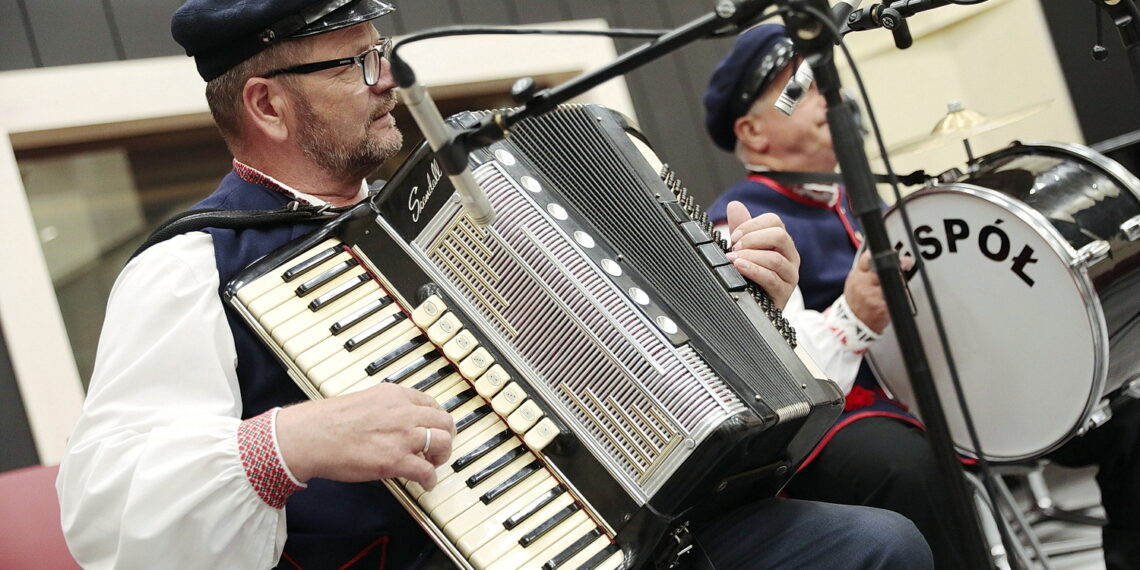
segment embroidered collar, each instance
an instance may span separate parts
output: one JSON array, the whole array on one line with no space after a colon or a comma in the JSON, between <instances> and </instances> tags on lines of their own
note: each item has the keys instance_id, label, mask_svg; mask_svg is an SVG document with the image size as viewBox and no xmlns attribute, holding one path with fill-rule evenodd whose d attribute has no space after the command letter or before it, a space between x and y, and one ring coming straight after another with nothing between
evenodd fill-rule
<instances>
[{"instance_id":1,"label":"embroidered collar","mask_svg":"<svg viewBox=\"0 0 1140 570\"><path fill-rule=\"evenodd\" d=\"M328 205L328 202L297 190L250 166L243 163L235 158L233 162L233 167L238 176L244 181L262 186L285 195L297 201L310 205ZM364 199L368 194L367 182L362 180L361 189L357 197L358 201Z\"/></svg>"},{"instance_id":2,"label":"embroidered collar","mask_svg":"<svg viewBox=\"0 0 1140 570\"><path fill-rule=\"evenodd\" d=\"M788 186L780 185L784 188L800 197L820 204L830 208L835 208L841 197L840 185L836 184L808 183ZM746 165L749 173L758 174L762 176L772 171L768 168L763 166L753 165Z\"/></svg>"}]
</instances>

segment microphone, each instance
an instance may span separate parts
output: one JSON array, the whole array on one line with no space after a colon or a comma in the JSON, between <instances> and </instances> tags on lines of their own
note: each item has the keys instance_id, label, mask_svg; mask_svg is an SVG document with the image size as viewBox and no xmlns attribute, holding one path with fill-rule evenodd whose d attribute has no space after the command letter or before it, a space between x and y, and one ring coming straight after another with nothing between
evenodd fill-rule
<instances>
[{"instance_id":1,"label":"microphone","mask_svg":"<svg viewBox=\"0 0 1140 570\"><path fill-rule=\"evenodd\" d=\"M468 164L468 150L456 140L455 132L444 120L429 93L416 79L411 67L394 53L393 49L389 59L392 73L400 98L423 133L443 169L460 195L460 200L474 222L480 225L486 225L494 222L495 212L485 193L475 180Z\"/></svg>"}]
</instances>

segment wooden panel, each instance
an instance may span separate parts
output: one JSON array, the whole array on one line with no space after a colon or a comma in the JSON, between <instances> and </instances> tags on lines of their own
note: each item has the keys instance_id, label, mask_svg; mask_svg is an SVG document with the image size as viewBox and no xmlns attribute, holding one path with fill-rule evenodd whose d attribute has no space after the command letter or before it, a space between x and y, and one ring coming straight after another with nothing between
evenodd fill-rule
<instances>
[{"instance_id":1,"label":"wooden panel","mask_svg":"<svg viewBox=\"0 0 1140 570\"><path fill-rule=\"evenodd\" d=\"M454 5L457 10L459 21L465 24L510 25L519 23L514 12L514 4L506 0L456 0Z\"/></svg>"},{"instance_id":2,"label":"wooden panel","mask_svg":"<svg viewBox=\"0 0 1140 570\"><path fill-rule=\"evenodd\" d=\"M109 0L108 2L124 53L127 59L162 56L181 55L186 52L172 39L169 25L173 12L182 4L184 0Z\"/></svg>"},{"instance_id":3,"label":"wooden panel","mask_svg":"<svg viewBox=\"0 0 1140 570\"><path fill-rule=\"evenodd\" d=\"M37 67L36 54L21 8L19 0L0 0L0 38L3 38L3 49L0 49L0 71Z\"/></svg>"},{"instance_id":4,"label":"wooden panel","mask_svg":"<svg viewBox=\"0 0 1140 570\"><path fill-rule=\"evenodd\" d=\"M42 65L49 66L120 60L120 52L116 48L116 41L101 0L58 0L50 2L25 2L35 43L40 54Z\"/></svg>"}]
</instances>

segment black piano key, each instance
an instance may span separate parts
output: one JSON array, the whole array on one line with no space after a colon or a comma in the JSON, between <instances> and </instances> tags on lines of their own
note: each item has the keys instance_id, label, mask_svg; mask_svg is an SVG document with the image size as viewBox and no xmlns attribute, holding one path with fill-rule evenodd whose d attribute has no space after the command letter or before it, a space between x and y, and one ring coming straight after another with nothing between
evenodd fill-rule
<instances>
[{"instance_id":1,"label":"black piano key","mask_svg":"<svg viewBox=\"0 0 1140 570\"><path fill-rule=\"evenodd\" d=\"M344 344L344 348L349 352L353 351L407 318L406 314L400 313L396 313L372 325L354 337L347 340Z\"/></svg>"},{"instance_id":2,"label":"black piano key","mask_svg":"<svg viewBox=\"0 0 1140 570\"><path fill-rule=\"evenodd\" d=\"M392 303L391 297L384 297L373 301L363 308L347 316L331 325L329 330L333 335L337 335L341 332L361 322L368 317L374 314Z\"/></svg>"},{"instance_id":3,"label":"black piano key","mask_svg":"<svg viewBox=\"0 0 1140 570\"><path fill-rule=\"evenodd\" d=\"M339 285L313 300L308 305L308 307L313 313L318 311L334 301L344 296L372 279L369 274L360 274L355 277Z\"/></svg>"},{"instance_id":4,"label":"black piano key","mask_svg":"<svg viewBox=\"0 0 1140 570\"><path fill-rule=\"evenodd\" d=\"M525 466L502 483L488 491L479 498L485 504L489 504L529 476L541 469L540 463L536 460Z\"/></svg>"},{"instance_id":5,"label":"black piano key","mask_svg":"<svg viewBox=\"0 0 1140 570\"><path fill-rule=\"evenodd\" d=\"M387 377L384 382L396 383L404 380L413 374L425 368L432 363L439 360L440 356L437 352L433 350L416 359L393 374Z\"/></svg>"},{"instance_id":6,"label":"black piano key","mask_svg":"<svg viewBox=\"0 0 1140 570\"><path fill-rule=\"evenodd\" d=\"M372 362L365 368L365 372L370 376L374 375L384 368L417 348L427 342L426 338L423 334L417 336L390 352Z\"/></svg>"},{"instance_id":7,"label":"black piano key","mask_svg":"<svg viewBox=\"0 0 1140 570\"><path fill-rule=\"evenodd\" d=\"M611 544L596 554L581 565L577 570L589 570L595 568L600 565L615 553L619 551L620 547L616 544Z\"/></svg>"},{"instance_id":8,"label":"black piano key","mask_svg":"<svg viewBox=\"0 0 1140 570\"><path fill-rule=\"evenodd\" d=\"M419 391L425 391L435 385L440 381L453 373L455 369L450 364L446 364L413 386L412 388Z\"/></svg>"},{"instance_id":9,"label":"black piano key","mask_svg":"<svg viewBox=\"0 0 1140 570\"><path fill-rule=\"evenodd\" d=\"M519 539L518 542L521 546L526 547L543 536L553 528L564 521L581 508L576 504L571 504L555 513L552 517L542 523Z\"/></svg>"},{"instance_id":10,"label":"black piano key","mask_svg":"<svg viewBox=\"0 0 1140 570\"><path fill-rule=\"evenodd\" d=\"M600 529L596 528L591 531L573 543L567 548L560 553L542 565L543 570L554 570L563 564L595 540L602 534Z\"/></svg>"},{"instance_id":11,"label":"black piano key","mask_svg":"<svg viewBox=\"0 0 1140 570\"><path fill-rule=\"evenodd\" d=\"M523 522L537 511L551 502L566 490L559 484L556 488L551 489L534 500L519 511L507 519L502 522L505 529L510 530Z\"/></svg>"},{"instance_id":12,"label":"black piano key","mask_svg":"<svg viewBox=\"0 0 1140 570\"><path fill-rule=\"evenodd\" d=\"M440 404L444 411L451 412L477 395L477 392L473 389L467 389L457 394L448 400Z\"/></svg>"},{"instance_id":13,"label":"black piano key","mask_svg":"<svg viewBox=\"0 0 1140 570\"><path fill-rule=\"evenodd\" d=\"M514 436L512 431L505 429L490 438L482 444L452 463L453 470L457 473L461 471L472 463L488 453L493 449Z\"/></svg>"},{"instance_id":14,"label":"black piano key","mask_svg":"<svg viewBox=\"0 0 1140 570\"><path fill-rule=\"evenodd\" d=\"M335 265L321 274L316 276L298 287L295 292L298 297L302 297L317 288L328 283L357 265L358 265L357 259L349 259Z\"/></svg>"},{"instance_id":15,"label":"black piano key","mask_svg":"<svg viewBox=\"0 0 1140 570\"><path fill-rule=\"evenodd\" d=\"M466 480L466 484L469 488L473 488L484 481L491 476L519 457L529 452L525 447L519 446L509 451Z\"/></svg>"},{"instance_id":16,"label":"black piano key","mask_svg":"<svg viewBox=\"0 0 1140 570\"><path fill-rule=\"evenodd\" d=\"M342 249L338 246L334 246L322 251L317 254L285 271L282 275L283 281L287 283L310 270L314 267L336 256Z\"/></svg>"},{"instance_id":17,"label":"black piano key","mask_svg":"<svg viewBox=\"0 0 1140 570\"><path fill-rule=\"evenodd\" d=\"M468 427L492 412L492 408L488 405L483 405L456 421L456 434L460 433Z\"/></svg>"}]
</instances>

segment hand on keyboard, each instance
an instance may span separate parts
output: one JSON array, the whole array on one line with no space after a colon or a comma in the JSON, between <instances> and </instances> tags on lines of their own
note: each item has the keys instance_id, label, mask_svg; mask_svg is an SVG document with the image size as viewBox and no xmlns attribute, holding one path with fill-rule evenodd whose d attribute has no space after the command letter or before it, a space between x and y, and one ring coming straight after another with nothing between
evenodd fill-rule
<instances>
[{"instance_id":1,"label":"hand on keyboard","mask_svg":"<svg viewBox=\"0 0 1140 570\"><path fill-rule=\"evenodd\" d=\"M434 488L436 481L435 468L443 464L450 455L455 426L451 416L431 397L412 389L388 382L363 390L332 398L301 403L281 410L277 418L277 434L283 458L295 477L303 481L316 477L352 482L401 477L417 482L426 489ZM430 446L425 454L425 429L431 429Z\"/></svg>"},{"instance_id":2,"label":"hand on keyboard","mask_svg":"<svg viewBox=\"0 0 1140 570\"><path fill-rule=\"evenodd\" d=\"M762 287L768 294L778 308L783 309L797 284L800 256L782 221L775 214L765 213L752 218L746 206L738 202L731 202L727 209L728 223L733 249L729 256L737 270L744 276Z\"/></svg>"}]
</instances>

